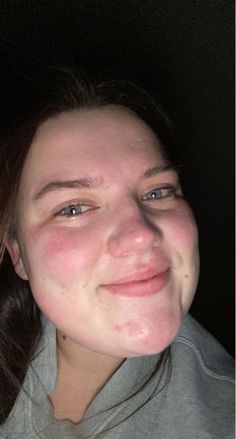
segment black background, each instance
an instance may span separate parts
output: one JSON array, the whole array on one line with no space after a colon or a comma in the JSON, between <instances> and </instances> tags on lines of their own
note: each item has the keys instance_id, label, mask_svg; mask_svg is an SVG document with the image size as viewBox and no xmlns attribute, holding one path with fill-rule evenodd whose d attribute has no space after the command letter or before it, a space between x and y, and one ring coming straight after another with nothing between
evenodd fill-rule
<instances>
[{"instance_id":1,"label":"black background","mask_svg":"<svg viewBox=\"0 0 236 439\"><path fill-rule=\"evenodd\" d=\"M105 0L17 0L0 1L0 72L1 76L0 103L0 121L2 126L12 122L17 115L29 107L34 93L31 84L33 78L40 80L40 68L46 65L77 65L90 74L109 68L129 73L151 91L157 91L165 108L180 130L183 150L184 176L184 191L193 208L200 231L201 275L197 294L191 309L192 314L233 354L234 348L233 328L234 306L234 2L230 0L131 0L127 1Z\"/></svg>"}]
</instances>

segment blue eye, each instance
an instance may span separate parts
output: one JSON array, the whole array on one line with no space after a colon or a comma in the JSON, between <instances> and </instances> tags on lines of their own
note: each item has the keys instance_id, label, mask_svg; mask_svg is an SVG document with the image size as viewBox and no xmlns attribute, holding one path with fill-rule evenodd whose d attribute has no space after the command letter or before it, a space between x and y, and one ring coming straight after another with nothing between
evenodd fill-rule
<instances>
[{"instance_id":1,"label":"blue eye","mask_svg":"<svg viewBox=\"0 0 236 439\"><path fill-rule=\"evenodd\" d=\"M55 217L76 218L85 214L90 211L97 210L98 206L91 205L84 201L85 202L81 202L70 204L59 210L54 214L54 218Z\"/></svg>"},{"instance_id":2,"label":"blue eye","mask_svg":"<svg viewBox=\"0 0 236 439\"><path fill-rule=\"evenodd\" d=\"M60 214L64 216L70 217L72 216L76 216L82 214L85 209L83 209L81 205L77 204L75 205L71 205L61 210Z\"/></svg>"},{"instance_id":3,"label":"blue eye","mask_svg":"<svg viewBox=\"0 0 236 439\"><path fill-rule=\"evenodd\" d=\"M159 188L151 190L144 195L143 199L146 200L159 200L167 197L174 193L174 188L162 188L158 189Z\"/></svg>"}]
</instances>

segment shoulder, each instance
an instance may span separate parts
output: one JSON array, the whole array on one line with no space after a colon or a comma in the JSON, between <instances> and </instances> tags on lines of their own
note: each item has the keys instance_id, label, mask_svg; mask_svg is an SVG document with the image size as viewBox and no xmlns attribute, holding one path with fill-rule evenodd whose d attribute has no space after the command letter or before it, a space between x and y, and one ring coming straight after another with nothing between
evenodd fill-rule
<instances>
[{"instance_id":1,"label":"shoulder","mask_svg":"<svg viewBox=\"0 0 236 439\"><path fill-rule=\"evenodd\" d=\"M50 414L48 408L50 407L47 401L47 396L54 388L56 380L56 363L57 359L56 352L56 328L42 315L42 336L36 353L28 369L21 389L18 395L14 405L7 419L4 424L0 425L0 439L12 438L13 439L34 437L34 429L45 424L47 418Z\"/></svg>"},{"instance_id":2,"label":"shoulder","mask_svg":"<svg viewBox=\"0 0 236 439\"><path fill-rule=\"evenodd\" d=\"M213 379L226 381L234 384L234 360L215 338L195 320L189 313L185 318L181 329L172 346L173 353L177 351L179 355L187 355L191 357L195 365L205 374L209 374Z\"/></svg>"},{"instance_id":3,"label":"shoulder","mask_svg":"<svg viewBox=\"0 0 236 439\"><path fill-rule=\"evenodd\" d=\"M174 422L176 429L180 419L182 420L180 430L184 435L180 437L187 437L191 431L191 437L205 439L220 439L224 438L230 439L234 437L234 362L232 358L209 332L204 329L194 318L189 315L184 319L182 327L179 334L171 345L170 350L171 377L169 383L167 393L168 403L173 414Z\"/></svg>"}]
</instances>

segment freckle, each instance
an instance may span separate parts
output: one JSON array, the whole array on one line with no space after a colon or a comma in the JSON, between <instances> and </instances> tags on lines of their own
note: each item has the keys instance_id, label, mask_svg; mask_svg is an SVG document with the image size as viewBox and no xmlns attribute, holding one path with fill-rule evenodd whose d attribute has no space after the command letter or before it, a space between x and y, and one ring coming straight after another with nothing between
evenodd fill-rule
<instances>
[{"instance_id":1,"label":"freckle","mask_svg":"<svg viewBox=\"0 0 236 439\"><path fill-rule=\"evenodd\" d=\"M189 276L186 274L184 276L187 280Z\"/></svg>"},{"instance_id":2,"label":"freckle","mask_svg":"<svg viewBox=\"0 0 236 439\"><path fill-rule=\"evenodd\" d=\"M180 261L181 259L182 261L182 256L181 252L177 251L177 255Z\"/></svg>"},{"instance_id":3,"label":"freckle","mask_svg":"<svg viewBox=\"0 0 236 439\"><path fill-rule=\"evenodd\" d=\"M115 329L119 332L121 332L121 326L119 325L115 325Z\"/></svg>"}]
</instances>

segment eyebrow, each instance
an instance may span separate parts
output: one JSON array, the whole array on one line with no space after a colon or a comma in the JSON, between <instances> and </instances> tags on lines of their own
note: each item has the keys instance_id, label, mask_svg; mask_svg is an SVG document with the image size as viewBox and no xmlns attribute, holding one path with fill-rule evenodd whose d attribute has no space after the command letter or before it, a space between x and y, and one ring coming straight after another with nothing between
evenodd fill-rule
<instances>
[{"instance_id":1,"label":"eyebrow","mask_svg":"<svg viewBox=\"0 0 236 439\"><path fill-rule=\"evenodd\" d=\"M99 177L101 178L85 178L69 180L57 181L53 181L45 185L37 192L33 198L33 201L37 201L39 200L45 195L51 192L65 189L84 188L96 188L104 185L104 183L103 178Z\"/></svg>"},{"instance_id":2,"label":"eyebrow","mask_svg":"<svg viewBox=\"0 0 236 439\"><path fill-rule=\"evenodd\" d=\"M55 191L67 189L72 189L87 188L92 189L104 186L104 181L102 177L96 178L85 178L69 180L57 181L53 181L48 183L41 188L33 197L33 201L37 201L44 197L47 194ZM176 172L176 168L170 163L162 165L156 166L152 168L145 171L141 178L149 178L169 170L172 170Z\"/></svg>"},{"instance_id":3,"label":"eyebrow","mask_svg":"<svg viewBox=\"0 0 236 439\"><path fill-rule=\"evenodd\" d=\"M173 165L170 163L166 163L168 164L159 165L145 171L142 177L145 178L149 178L157 175L164 172L171 170L177 173L177 168Z\"/></svg>"}]
</instances>

